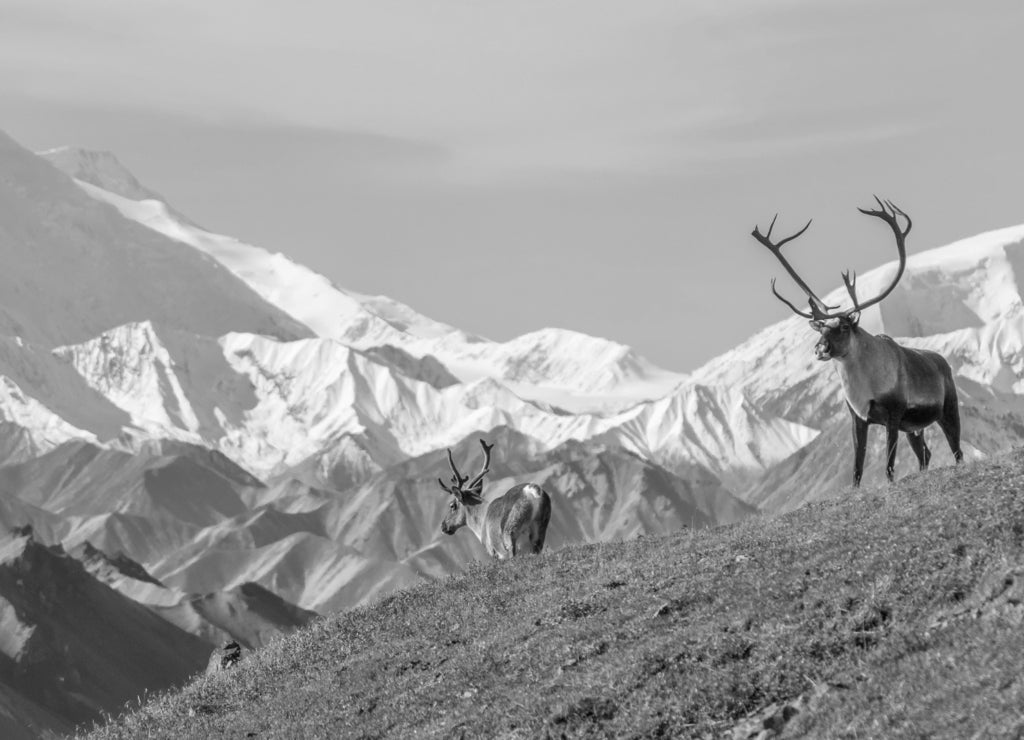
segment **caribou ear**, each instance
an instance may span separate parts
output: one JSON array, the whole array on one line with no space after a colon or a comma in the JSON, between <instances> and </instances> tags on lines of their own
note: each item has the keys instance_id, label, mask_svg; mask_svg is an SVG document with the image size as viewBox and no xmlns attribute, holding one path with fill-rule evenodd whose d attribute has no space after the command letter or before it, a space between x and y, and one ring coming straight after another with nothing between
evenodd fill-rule
<instances>
[{"instance_id":1,"label":"caribou ear","mask_svg":"<svg viewBox=\"0 0 1024 740\"><path fill-rule=\"evenodd\" d=\"M849 314L848 318L852 326L858 326L861 315L860 311L854 311Z\"/></svg>"},{"instance_id":2,"label":"caribou ear","mask_svg":"<svg viewBox=\"0 0 1024 740\"><path fill-rule=\"evenodd\" d=\"M811 328L820 333L825 329L825 323L817 319L813 319L808 322Z\"/></svg>"}]
</instances>

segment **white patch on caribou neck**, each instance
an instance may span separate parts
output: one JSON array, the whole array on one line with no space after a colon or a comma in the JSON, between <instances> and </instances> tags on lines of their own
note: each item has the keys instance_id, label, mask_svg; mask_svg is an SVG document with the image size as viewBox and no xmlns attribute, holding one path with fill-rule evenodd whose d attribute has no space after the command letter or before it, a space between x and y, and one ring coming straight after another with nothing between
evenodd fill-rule
<instances>
[{"instance_id":1,"label":"white patch on caribou neck","mask_svg":"<svg viewBox=\"0 0 1024 740\"><path fill-rule=\"evenodd\" d=\"M852 374L843 362L836 362L836 370L841 382L846 400L853 412L861 419L867 421L873 394L870 385L866 383L860 378Z\"/></svg>"},{"instance_id":2,"label":"white patch on caribou neck","mask_svg":"<svg viewBox=\"0 0 1024 740\"><path fill-rule=\"evenodd\" d=\"M525 484L522 490L525 495L535 498L539 498L541 494L541 488L535 484L529 483L530 484Z\"/></svg>"}]
</instances>

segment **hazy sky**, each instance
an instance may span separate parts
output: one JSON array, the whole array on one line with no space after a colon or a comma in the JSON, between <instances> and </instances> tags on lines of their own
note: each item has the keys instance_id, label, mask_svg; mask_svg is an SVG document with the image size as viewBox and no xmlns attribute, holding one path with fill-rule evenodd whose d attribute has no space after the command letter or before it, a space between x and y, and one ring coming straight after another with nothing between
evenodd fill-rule
<instances>
[{"instance_id":1,"label":"hazy sky","mask_svg":"<svg viewBox=\"0 0 1024 740\"><path fill-rule=\"evenodd\" d=\"M875 192L892 199L915 217L910 252L1024 220L1024 4L1019 0L970 3L929 0L627 0L307 0L293 4L262 0L0 0L0 127L33 150L64 144L112 150L144 182L201 225L289 255L353 290L390 295L433 317L498 340L553 325L627 342L661 366L687 371L788 313L769 293L769 277L785 274L748 233L779 210L782 231L816 218L807 234L788 248L803 273L823 292L837 285L841 268L867 269L895 256L888 229L854 211ZM780 278L781 288L796 299L796 287Z\"/></svg>"}]
</instances>

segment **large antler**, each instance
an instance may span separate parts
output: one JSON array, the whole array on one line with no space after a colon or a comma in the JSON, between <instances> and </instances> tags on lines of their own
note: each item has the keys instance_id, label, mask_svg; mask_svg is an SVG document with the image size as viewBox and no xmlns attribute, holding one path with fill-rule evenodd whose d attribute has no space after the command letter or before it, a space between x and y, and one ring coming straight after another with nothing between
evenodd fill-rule
<instances>
[{"instance_id":1,"label":"large antler","mask_svg":"<svg viewBox=\"0 0 1024 740\"><path fill-rule=\"evenodd\" d=\"M848 270L843 272L843 281L855 306L848 313L858 312L881 301L892 292L901 278L906 265L906 252L905 239L912 227L912 222L909 216L888 199L884 202L875 195L874 197L879 206L879 210L858 208L861 213L882 219L889 225L895 236L899 258L899 265L895 276L887 288L875 297L863 302L859 301L856 294L856 275L851 276ZM906 220L906 227L902 228L899 223L898 218L901 214Z\"/></svg>"},{"instance_id":2,"label":"large antler","mask_svg":"<svg viewBox=\"0 0 1024 740\"><path fill-rule=\"evenodd\" d=\"M462 476L459 472L454 461L451 449L449 447L447 450L448 461L453 474L451 478L451 487L447 486L442 482L441 478L438 478L439 485L448 493L454 493L455 490L460 490L465 482L468 480L468 476Z\"/></svg>"},{"instance_id":3,"label":"large antler","mask_svg":"<svg viewBox=\"0 0 1024 740\"><path fill-rule=\"evenodd\" d=\"M775 243L771 242L771 236L778 214L773 218L766 234L762 234L757 225L751 233L753 237L770 250L785 268L792 278L808 297L811 313L806 313L797 308L776 290L774 278L771 284L773 294L797 314L810 319L824 319L829 317L829 311L837 307L827 305L817 297L806 283L789 263L782 254L781 249L784 245L802 235L811 226L812 220L808 221L804 227L795 233Z\"/></svg>"},{"instance_id":4,"label":"large antler","mask_svg":"<svg viewBox=\"0 0 1024 740\"><path fill-rule=\"evenodd\" d=\"M856 274L846 270L842 273L843 282L853 302L853 308L844 311L833 313L837 306L828 306L815 295L782 255L781 250L783 245L803 234L810 225L810 221L796 233L775 243L770 238L777 216L772 221L766 234L762 235L757 226L751 234L775 255L797 284L807 295L811 313L805 313L797 308L776 290L774 278L771 283L773 294L796 313L806 318L820 320L851 315L879 302L891 293L901 278L906 264L906 252L905 239L912 226L912 221L908 215L889 200L884 201L874 196L879 206L879 210L858 208L861 213L882 219L889 225L895 235L899 257L899 266L895 276L887 288L875 297L863 302L859 301L856 294ZM905 228L900 226L898 215L907 220Z\"/></svg>"},{"instance_id":5,"label":"large antler","mask_svg":"<svg viewBox=\"0 0 1024 740\"><path fill-rule=\"evenodd\" d=\"M482 488L483 479L489 470L490 456L494 444L488 445L483 439L479 439L480 443L484 453L484 461L481 470L478 474L468 485L465 489L469 490Z\"/></svg>"},{"instance_id":6,"label":"large antler","mask_svg":"<svg viewBox=\"0 0 1024 740\"><path fill-rule=\"evenodd\" d=\"M457 491L471 491L482 488L483 479L489 470L490 457L494 444L489 445L481 438L480 443L484 453L484 461L481 470L474 479L467 484L469 478L460 474L457 468L450 447L447 451L449 464L452 471L451 485L447 487L439 477L438 482L442 489L449 493Z\"/></svg>"}]
</instances>

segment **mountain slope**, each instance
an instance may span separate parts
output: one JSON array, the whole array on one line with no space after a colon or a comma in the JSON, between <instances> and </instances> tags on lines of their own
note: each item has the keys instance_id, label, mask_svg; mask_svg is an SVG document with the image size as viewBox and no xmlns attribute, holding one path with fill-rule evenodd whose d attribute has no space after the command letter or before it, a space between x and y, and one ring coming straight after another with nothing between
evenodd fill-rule
<instances>
[{"instance_id":1,"label":"mountain slope","mask_svg":"<svg viewBox=\"0 0 1024 740\"><path fill-rule=\"evenodd\" d=\"M342 340L355 346L401 345L417 337L435 337L454 332L453 328L419 315L408 307L381 296L371 297L338 288L324 277L278 253L273 253L230 237L206 231L172 209L160 195L145 187L110 152L95 152L69 146L38 153L60 170L73 178L90 197L113 206L128 219L213 257L270 303L277 306L321 336Z\"/></svg>"},{"instance_id":2,"label":"mountain slope","mask_svg":"<svg viewBox=\"0 0 1024 740\"><path fill-rule=\"evenodd\" d=\"M90 738L171 737L233 733L277 737L345 733L354 736L753 737L1012 737L1022 729L1019 707L1024 697L1021 622L1024 510L1024 459L1019 454L913 476L892 487L863 490L843 502L814 505L785 516L752 519L736 526L619 543L576 547L510 562L492 563L461 576L394 595L364 610L338 614L273 646L236 672L199 681L91 734ZM189 713L191 707L210 707L209 714Z\"/></svg>"},{"instance_id":3,"label":"mountain slope","mask_svg":"<svg viewBox=\"0 0 1024 740\"><path fill-rule=\"evenodd\" d=\"M309 623L318 616L315 612L298 608L255 583L244 583L236 589L199 594L190 594L164 585L139 564L121 552L111 557L86 541L70 552L96 579L144 606L179 628L199 637L212 646L220 645L230 638L250 650L260 648L279 636Z\"/></svg>"},{"instance_id":4,"label":"mountain slope","mask_svg":"<svg viewBox=\"0 0 1024 740\"><path fill-rule=\"evenodd\" d=\"M116 713L144 687L155 691L180 683L205 665L210 645L184 632L92 578L81 565L59 548L49 548L35 541L31 533L0 538L0 682L68 723L96 721L102 712Z\"/></svg>"},{"instance_id":5,"label":"mountain slope","mask_svg":"<svg viewBox=\"0 0 1024 740\"><path fill-rule=\"evenodd\" d=\"M46 347L85 340L108 328L134 320L151 319L214 337L232 330L246 330L287 338L309 336L310 330L264 300L215 261L122 217L117 211L85 195L72 180L0 132L0 253L6 266L0 277L0 333Z\"/></svg>"}]
</instances>

